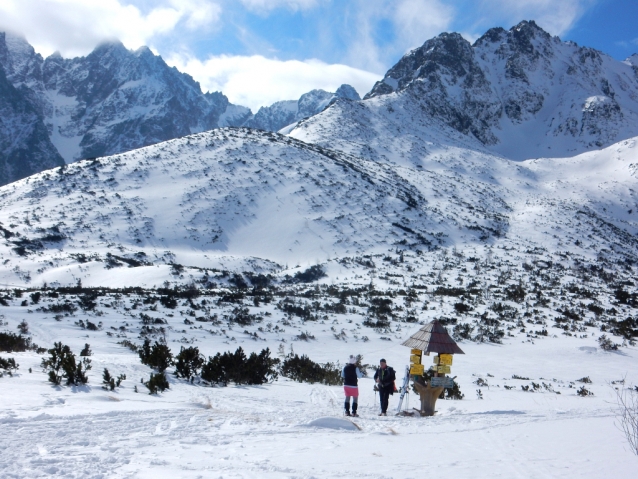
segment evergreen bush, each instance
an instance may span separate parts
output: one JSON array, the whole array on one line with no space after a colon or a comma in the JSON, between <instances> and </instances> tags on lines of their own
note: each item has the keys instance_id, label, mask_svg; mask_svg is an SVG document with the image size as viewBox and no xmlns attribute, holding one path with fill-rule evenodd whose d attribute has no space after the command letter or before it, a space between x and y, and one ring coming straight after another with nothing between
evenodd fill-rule
<instances>
[{"instance_id":1,"label":"evergreen bush","mask_svg":"<svg viewBox=\"0 0 638 479\"><path fill-rule=\"evenodd\" d=\"M22 352L31 349L30 339L22 336L11 333L0 332L0 351L7 352Z\"/></svg>"},{"instance_id":2,"label":"evergreen bush","mask_svg":"<svg viewBox=\"0 0 638 479\"><path fill-rule=\"evenodd\" d=\"M122 381L127 379L123 373L116 378L112 377L110 373L107 368L104 368L103 375L103 382L102 380L103 385L102 387L103 389L112 391L116 389L114 388L120 387Z\"/></svg>"},{"instance_id":3,"label":"evergreen bush","mask_svg":"<svg viewBox=\"0 0 638 479\"><path fill-rule=\"evenodd\" d=\"M0 370L0 377L3 377L3 374L6 373L11 377L13 372L18 370L19 366L16 362L14 358L4 358L0 357Z\"/></svg>"},{"instance_id":4,"label":"evergreen bush","mask_svg":"<svg viewBox=\"0 0 638 479\"><path fill-rule=\"evenodd\" d=\"M49 381L56 385L60 385L63 379L66 379L67 385L76 385L85 384L89 381L86 372L92 368L91 364L91 360L85 357L76 362L75 356L67 345L64 345L60 342L56 342L54 347L48 350L49 358L44 358L41 364L45 372L47 372L49 377Z\"/></svg>"},{"instance_id":5,"label":"evergreen bush","mask_svg":"<svg viewBox=\"0 0 638 479\"><path fill-rule=\"evenodd\" d=\"M191 347L186 348L182 347L179 354L175 358L175 375L189 380L198 374L204 363L204 359L200 353L198 347Z\"/></svg>"},{"instance_id":6,"label":"evergreen bush","mask_svg":"<svg viewBox=\"0 0 638 479\"><path fill-rule=\"evenodd\" d=\"M156 394L164 391L170 387L168 382L163 372L160 372L156 374L151 373L149 381L145 382L145 386L149 389L149 394Z\"/></svg>"},{"instance_id":7,"label":"evergreen bush","mask_svg":"<svg viewBox=\"0 0 638 479\"><path fill-rule=\"evenodd\" d=\"M284 360L279 370L282 376L299 382L320 383L328 385L338 385L342 383L341 372L339 368L334 364L329 362L322 365L313 361L306 355L299 356L296 354L289 354Z\"/></svg>"},{"instance_id":8,"label":"evergreen bush","mask_svg":"<svg viewBox=\"0 0 638 479\"><path fill-rule=\"evenodd\" d=\"M146 338L142 346L139 350L138 353L142 363L162 373L171 365L173 364L173 357L169 347L165 344L160 343L156 341L152 347L148 338Z\"/></svg>"},{"instance_id":9,"label":"evergreen bush","mask_svg":"<svg viewBox=\"0 0 638 479\"><path fill-rule=\"evenodd\" d=\"M225 386L229 383L254 385L261 384L276 380L278 375L276 369L279 360L275 358L270 358L270 351L267 347L258 354L253 352L248 358L240 346L234 353L226 352L222 354L218 353L213 357L209 357L207 363L202 367L201 376L203 380L213 384L222 384Z\"/></svg>"}]
</instances>

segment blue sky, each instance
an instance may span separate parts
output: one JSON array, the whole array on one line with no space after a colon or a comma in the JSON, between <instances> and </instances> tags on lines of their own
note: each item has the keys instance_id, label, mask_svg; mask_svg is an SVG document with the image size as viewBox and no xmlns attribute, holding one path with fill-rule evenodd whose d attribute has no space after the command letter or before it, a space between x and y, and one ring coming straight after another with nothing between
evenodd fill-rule
<instances>
[{"instance_id":1,"label":"blue sky","mask_svg":"<svg viewBox=\"0 0 638 479\"><path fill-rule=\"evenodd\" d=\"M87 54L102 41L119 39L131 50L146 44L172 65L191 74L207 90L222 90L233 102L256 108L283 99L294 99L311 88L335 89L342 83L351 83L363 95L404 53L443 31L457 31L472 41L494 25L509 28L524 19L534 19L541 27L565 40L596 48L621 60L638 50L638 0L250 0L0 0L0 29L20 34L45 56L57 50L67 57Z\"/></svg>"}]
</instances>

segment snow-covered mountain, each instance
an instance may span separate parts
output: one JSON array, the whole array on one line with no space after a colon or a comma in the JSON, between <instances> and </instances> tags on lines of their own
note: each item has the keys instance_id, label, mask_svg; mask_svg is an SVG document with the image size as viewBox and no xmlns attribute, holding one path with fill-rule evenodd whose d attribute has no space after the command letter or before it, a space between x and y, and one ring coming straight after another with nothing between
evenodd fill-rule
<instances>
[{"instance_id":1,"label":"snow-covered mountain","mask_svg":"<svg viewBox=\"0 0 638 479\"><path fill-rule=\"evenodd\" d=\"M128 50L120 43L102 44L86 57L66 59L55 53L44 60L24 39L0 32L0 63L10 83L27 98L47 129L50 139L67 163L78 159L108 155L137 148L216 127L242 124L251 114L249 109L231 104L222 93L202 93L200 85L189 76L167 66L161 57L155 55L146 47L133 52ZM42 165L42 169L50 167L49 163Z\"/></svg>"},{"instance_id":2,"label":"snow-covered mountain","mask_svg":"<svg viewBox=\"0 0 638 479\"><path fill-rule=\"evenodd\" d=\"M336 92L332 93L317 89L304 94L297 101L291 100L277 102L269 106L260 108L258 112L244 123L244 126L269 131L278 131L287 126L314 115L322 111L329 105L339 99L343 99L357 101L361 99L356 90L350 85L344 84L339 87Z\"/></svg>"},{"instance_id":3,"label":"snow-covered mountain","mask_svg":"<svg viewBox=\"0 0 638 479\"><path fill-rule=\"evenodd\" d=\"M282 271L287 267L398 250L427 252L442 248L481 249L500 246L522 252L575 250L585 258L593 258L604 248L632 261L638 257L635 180L636 139L571 159L547 159L518 163L459 145L438 146L427 161L411 167L360 158L277 134L249 129L221 129L197 134L107 158L88 160L45 172L0 188L0 222L5 236L0 244L1 280L9 284L57 284L80 278L84 284L119 281L159 284L170 278L168 265L161 272L156 266L173 264L239 271ZM112 269L129 261L137 265L135 274Z\"/></svg>"},{"instance_id":4,"label":"snow-covered mountain","mask_svg":"<svg viewBox=\"0 0 638 479\"><path fill-rule=\"evenodd\" d=\"M472 45L457 33L443 33L405 55L366 96L361 106L336 104L301 128L308 131L293 134L310 141L329 141L367 137L365 129L374 131L373 137L382 130L394 131L401 129L400 137L411 141L412 132L419 137L423 130L417 125L425 125L426 132L440 124L458 131L468 138L467 143L477 144L491 151L516 160L548 156L555 157L568 157L591 149L603 147L638 134L638 75L631 61L619 62L601 52L553 37L532 22L524 21L507 31L500 28L491 29ZM325 116L334 120L335 116L345 115L338 129L313 133L313 125L326 124Z\"/></svg>"}]
</instances>

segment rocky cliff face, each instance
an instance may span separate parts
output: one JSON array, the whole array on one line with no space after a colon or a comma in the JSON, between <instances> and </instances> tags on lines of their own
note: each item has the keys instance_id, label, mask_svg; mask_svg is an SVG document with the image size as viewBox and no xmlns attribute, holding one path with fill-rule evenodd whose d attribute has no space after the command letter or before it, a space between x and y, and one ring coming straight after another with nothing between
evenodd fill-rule
<instances>
[{"instance_id":1,"label":"rocky cliff face","mask_svg":"<svg viewBox=\"0 0 638 479\"><path fill-rule=\"evenodd\" d=\"M129 52L120 42L101 45L84 58L65 59L56 54L44 59L23 39L0 33L0 64L4 69L11 84L23 94L44 124L52 142L67 162L83 158L114 154L216 127L242 124L251 114L249 109L231 104L222 93L202 93L200 85L189 76L167 66L161 57L155 55L147 48Z\"/></svg>"},{"instance_id":2,"label":"rocky cliff face","mask_svg":"<svg viewBox=\"0 0 638 479\"><path fill-rule=\"evenodd\" d=\"M50 141L45 125L26 97L7 80L4 70L0 66L0 184L5 184L21 179L48 168L63 165L64 161Z\"/></svg>"},{"instance_id":3,"label":"rocky cliff face","mask_svg":"<svg viewBox=\"0 0 638 479\"><path fill-rule=\"evenodd\" d=\"M350 85L344 84L339 87L335 93L327 92L323 90L313 90L303 95L296 101L293 100L277 102L270 106L260 108L258 112L245 123L245 126L258 129L272 131L278 131L287 126L314 115L320 112L332 103L339 99L343 99L357 101L361 99L356 90Z\"/></svg>"},{"instance_id":4,"label":"rocky cliff face","mask_svg":"<svg viewBox=\"0 0 638 479\"><path fill-rule=\"evenodd\" d=\"M638 134L638 76L631 61L619 62L597 51L552 37L533 22L524 21L507 31L501 28L490 29L472 45L457 33L444 33L405 55L364 98L371 99L393 94L408 97L428 115L464 134L474 137L492 150L514 159L542 156L568 156L594 148L599 148Z\"/></svg>"}]
</instances>

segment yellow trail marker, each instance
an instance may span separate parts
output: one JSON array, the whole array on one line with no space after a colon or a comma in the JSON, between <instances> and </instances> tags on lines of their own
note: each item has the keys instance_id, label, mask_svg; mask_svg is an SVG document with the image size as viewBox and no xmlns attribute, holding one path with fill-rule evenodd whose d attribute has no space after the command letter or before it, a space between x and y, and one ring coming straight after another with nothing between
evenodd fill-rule
<instances>
[{"instance_id":1,"label":"yellow trail marker","mask_svg":"<svg viewBox=\"0 0 638 479\"><path fill-rule=\"evenodd\" d=\"M449 354L440 354L440 357L439 364L451 366L453 363L453 355Z\"/></svg>"}]
</instances>

